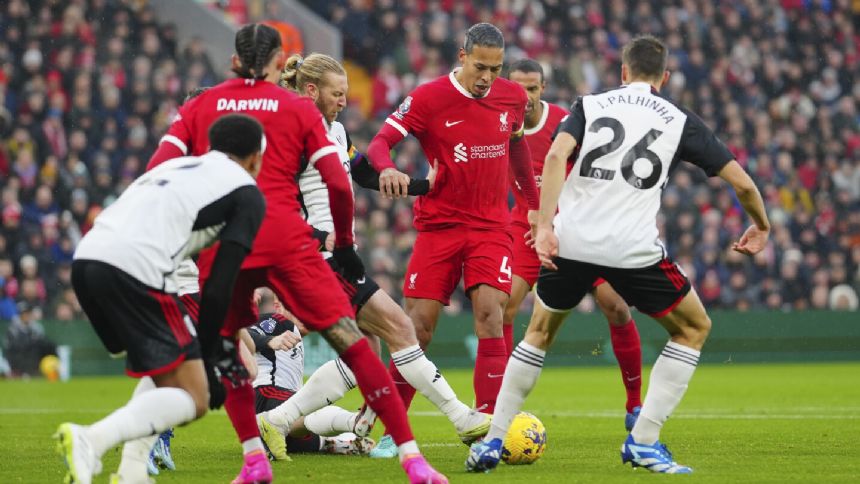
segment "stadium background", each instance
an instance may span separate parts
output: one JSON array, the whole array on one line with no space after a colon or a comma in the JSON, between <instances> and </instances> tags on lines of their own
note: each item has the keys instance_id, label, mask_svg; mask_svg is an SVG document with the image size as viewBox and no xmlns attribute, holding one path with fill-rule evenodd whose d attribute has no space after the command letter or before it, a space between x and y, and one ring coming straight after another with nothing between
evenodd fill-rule
<instances>
[{"instance_id":1,"label":"stadium background","mask_svg":"<svg viewBox=\"0 0 860 484\"><path fill-rule=\"evenodd\" d=\"M334 27L350 75L350 106L340 117L359 148L364 148L387 115L413 87L450 71L466 27L480 20L500 26L507 41L506 62L529 56L541 62L547 74L546 100L567 107L577 95L618 85L620 48L634 32L658 35L669 44L671 79L664 92L702 115L754 177L766 200L774 230L769 248L751 260L727 249L748 223L728 186L682 164L667 189L659 222L665 240L714 315L715 331L709 347L715 360L860 359L860 323L857 319L860 265L860 84L855 84L860 63L860 2L855 0L677 1L626 0L571 2L561 0L527 1L386 0L308 1L303 4ZM0 9L0 179L2 183L2 221L0 237L0 333L20 322L19 307L37 307L51 339L72 347L75 373L116 372L120 366L106 362L69 285L70 263L76 243L98 215L141 171L188 89L213 84L227 76L223 57L210 57L204 38L185 38L181 19L165 16L163 2L139 0L9 0ZM411 221L411 201L390 201L358 188L355 226L366 265L382 288L397 298L415 234ZM292 19L297 2L265 0L182 1L187 16L200 9L227 31L248 21ZM584 313L565 329L555 364L607 364L606 333L598 316ZM468 365L469 305L463 293L457 292L430 352L442 366ZM424 176L427 162L412 138L398 146L395 162L414 176ZM301 23L281 22L288 48L301 51L311 42ZM646 346L663 338L656 326L639 315ZM588 300L578 309L589 314L594 308ZM521 323L532 309L526 300Z\"/></svg>"}]
</instances>

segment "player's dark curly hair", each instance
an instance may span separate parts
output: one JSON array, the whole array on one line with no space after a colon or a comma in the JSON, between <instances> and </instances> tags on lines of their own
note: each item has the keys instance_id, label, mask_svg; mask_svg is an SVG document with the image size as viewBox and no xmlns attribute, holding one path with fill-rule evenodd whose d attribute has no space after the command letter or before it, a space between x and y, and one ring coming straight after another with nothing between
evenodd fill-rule
<instances>
[{"instance_id":1,"label":"player's dark curly hair","mask_svg":"<svg viewBox=\"0 0 860 484\"><path fill-rule=\"evenodd\" d=\"M471 26L466 32L464 41L463 50L469 55L475 46L498 48L504 49L505 46L503 34L495 25L483 22Z\"/></svg>"},{"instance_id":2,"label":"player's dark curly hair","mask_svg":"<svg viewBox=\"0 0 860 484\"><path fill-rule=\"evenodd\" d=\"M542 66L536 60L525 58L527 59L521 59L517 61L512 64L509 69L509 73L518 72L527 73L539 73L541 82L545 81L544 80L544 74Z\"/></svg>"},{"instance_id":3,"label":"player's dark curly hair","mask_svg":"<svg viewBox=\"0 0 860 484\"><path fill-rule=\"evenodd\" d=\"M267 76L263 69L272 59L281 47L281 39L279 34L274 28L258 23L254 23L243 26L235 35L235 51L242 66L232 69L239 77L249 79L263 79Z\"/></svg>"},{"instance_id":4,"label":"player's dark curly hair","mask_svg":"<svg viewBox=\"0 0 860 484\"><path fill-rule=\"evenodd\" d=\"M211 149L220 152L234 155L240 158L244 158L262 150L263 129L261 124L254 118L244 114L235 113L223 116L217 119L209 128L208 135Z\"/></svg>"}]
</instances>

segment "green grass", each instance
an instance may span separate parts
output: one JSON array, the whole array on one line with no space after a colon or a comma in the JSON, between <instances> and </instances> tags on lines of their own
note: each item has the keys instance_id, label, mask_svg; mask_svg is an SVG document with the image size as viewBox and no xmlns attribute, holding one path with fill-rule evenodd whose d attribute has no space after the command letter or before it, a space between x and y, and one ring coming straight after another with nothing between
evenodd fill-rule
<instances>
[{"instance_id":1,"label":"green grass","mask_svg":"<svg viewBox=\"0 0 860 484\"><path fill-rule=\"evenodd\" d=\"M668 479L707 483L746 482L858 482L860 471L858 432L860 428L860 364L812 364L804 365L705 365L699 369L681 406L665 428L662 436L681 463L694 467L696 474L686 477L657 476L619 464L618 449L625 436L623 428L623 392L616 368L547 369L524 407L540 417L548 429L548 450L542 459L532 466L501 466L490 475L468 475L462 470L467 448L457 442L453 429L442 416L435 414L427 401L417 397L410 416L418 439L430 461L453 482L651 482ZM62 421L90 423L124 402L135 382L127 378L93 378L53 384L41 381L0 383L0 482L61 482L65 470L49 436ZM240 449L225 414L221 410L177 431L172 450L179 470L158 476L158 483L228 483L240 469ZM394 461L378 461L365 458L333 456L295 456L292 462L275 462L276 481L347 482L405 482L404 476ZM471 394L471 374L462 370L445 372L459 394L467 400ZM107 475L118 465L119 451L109 451L104 458L105 472L93 482L107 482ZM342 404L348 408L358 406L358 394L354 392Z\"/></svg>"}]
</instances>

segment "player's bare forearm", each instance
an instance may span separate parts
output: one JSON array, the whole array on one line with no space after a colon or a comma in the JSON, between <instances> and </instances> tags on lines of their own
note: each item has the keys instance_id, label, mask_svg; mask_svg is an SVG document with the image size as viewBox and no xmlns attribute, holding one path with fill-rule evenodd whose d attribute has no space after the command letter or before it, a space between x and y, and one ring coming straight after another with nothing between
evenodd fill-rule
<instances>
[{"instance_id":1,"label":"player's bare forearm","mask_svg":"<svg viewBox=\"0 0 860 484\"><path fill-rule=\"evenodd\" d=\"M538 226L551 227L557 208L558 200L565 178L565 165L569 156L573 153L576 143L575 138L567 133L561 131L552 143L544 163L542 174L541 185L540 208L538 218Z\"/></svg>"},{"instance_id":2,"label":"player's bare forearm","mask_svg":"<svg viewBox=\"0 0 860 484\"><path fill-rule=\"evenodd\" d=\"M759 191L752 180L746 172L736 161L732 160L719 172L719 176L732 185L744 210L752 219L758 229L764 231L770 231L770 226L763 200Z\"/></svg>"}]
</instances>

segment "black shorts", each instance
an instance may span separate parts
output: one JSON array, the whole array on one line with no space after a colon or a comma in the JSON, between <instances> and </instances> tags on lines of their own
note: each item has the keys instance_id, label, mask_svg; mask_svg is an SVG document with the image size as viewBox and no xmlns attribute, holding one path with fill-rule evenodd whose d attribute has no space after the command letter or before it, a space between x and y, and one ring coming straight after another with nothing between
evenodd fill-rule
<instances>
[{"instance_id":1,"label":"black shorts","mask_svg":"<svg viewBox=\"0 0 860 484\"><path fill-rule=\"evenodd\" d=\"M366 275L355 283L351 283L342 277L340 268L334 258L330 258L326 260L334 272L343 289L349 297L355 313L357 314L375 292L380 289L378 285L370 276Z\"/></svg>"},{"instance_id":2,"label":"black shorts","mask_svg":"<svg viewBox=\"0 0 860 484\"><path fill-rule=\"evenodd\" d=\"M200 296L200 292L196 293L189 293L179 296L179 298L185 308L186 312L191 319L195 326L199 324Z\"/></svg>"},{"instance_id":3,"label":"black shorts","mask_svg":"<svg viewBox=\"0 0 860 484\"><path fill-rule=\"evenodd\" d=\"M255 413L259 414L273 409L280 405L294 395L293 391L274 385L262 385L254 388L255 394Z\"/></svg>"},{"instance_id":4,"label":"black shorts","mask_svg":"<svg viewBox=\"0 0 860 484\"><path fill-rule=\"evenodd\" d=\"M620 296L631 306L635 306L639 311L656 318L664 316L676 307L692 288L690 282L677 265L668 258L648 267L631 269L606 267L557 257L554 261L559 270L553 271L542 267L537 283L536 294L544 307L551 311L567 311L577 306L584 296L593 289L595 280L599 278L605 279Z\"/></svg>"},{"instance_id":5,"label":"black shorts","mask_svg":"<svg viewBox=\"0 0 860 484\"><path fill-rule=\"evenodd\" d=\"M72 265L72 284L80 304L107 350L113 354L126 353L126 373L134 377L156 375L172 370L185 360L201 359L200 349L193 326L177 296L150 288L121 270L103 262L88 260L75 260Z\"/></svg>"}]
</instances>

